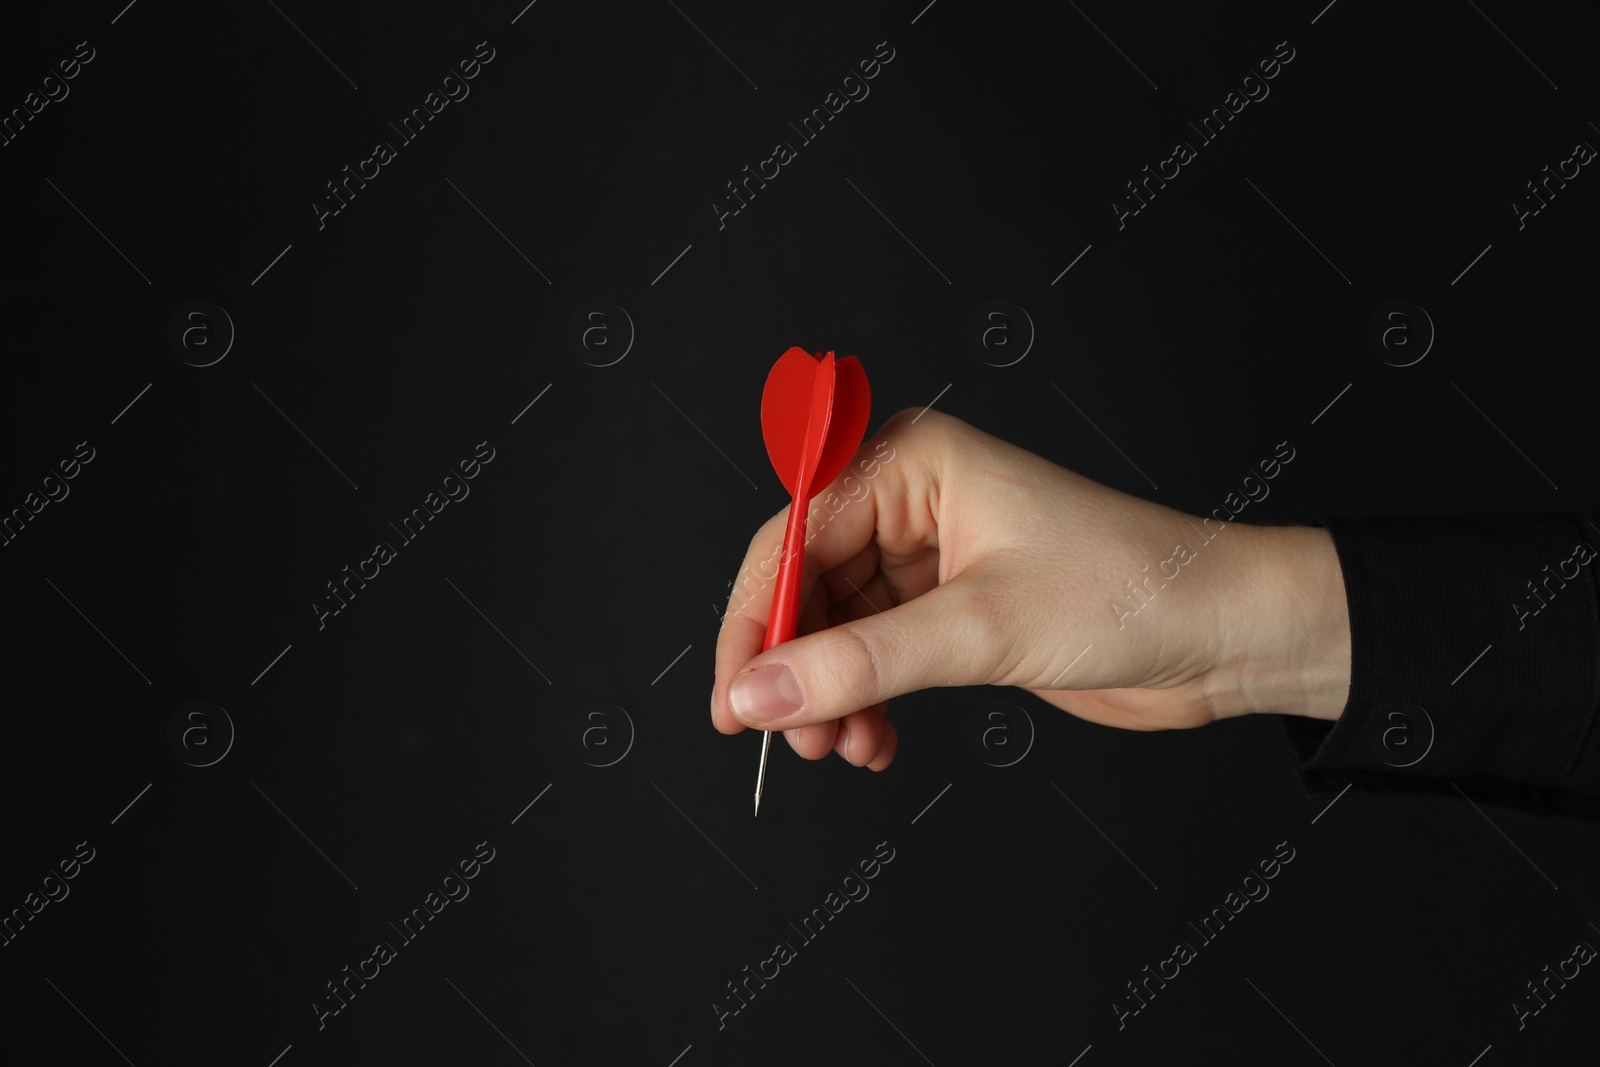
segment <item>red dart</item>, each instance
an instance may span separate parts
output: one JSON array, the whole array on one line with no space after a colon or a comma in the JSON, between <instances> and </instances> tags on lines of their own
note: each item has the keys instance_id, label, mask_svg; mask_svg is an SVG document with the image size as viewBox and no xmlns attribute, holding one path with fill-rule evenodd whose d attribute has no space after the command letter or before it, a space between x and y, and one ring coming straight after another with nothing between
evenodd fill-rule
<instances>
[{"instance_id":1,"label":"red dart","mask_svg":"<svg viewBox=\"0 0 1600 1067\"><path fill-rule=\"evenodd\" d=\"M809 500L837 478L861 444L870 415L870 394L865 372L855 357L836 358L832 351L814 356L794 346L776 361L765 382L761 410L763 437L774 469L792 497L763 651L795 637L800 607L799 600ZM754 807L758 815L772 731L765 730Z\"/></svg>"}]
</instances>

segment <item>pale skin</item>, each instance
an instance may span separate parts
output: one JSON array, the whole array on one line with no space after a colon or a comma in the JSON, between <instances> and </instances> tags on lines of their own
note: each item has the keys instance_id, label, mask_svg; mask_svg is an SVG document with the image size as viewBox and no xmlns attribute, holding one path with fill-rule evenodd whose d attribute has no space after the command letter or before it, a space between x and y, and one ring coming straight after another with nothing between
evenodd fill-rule
<instances>
[{"instance_id":1,"label":"pale skin","mask_svg":"<svg viewBox=\"0 0 1600 1067\"><path fill-rule=\"evenodd\" d=\"M891 456L864 479L855 461L833 485L844 505L815 529L806 551L798 637L762 653L773 585L770 560L776 559L789 508L768 519L752 539L719 633L710 713L716 730L730 735L751 727L781 730L795 752L810 760L835 752L850 763L881 771L895 759L899 735L885 713L891 698L935 686L1012 685L1089 722L1133 730L1188 728L1247 713L1282 713L1337 720L1349 696L1350 636L1344 580L1330 536L1323 528L1210 523L1211 541L1198 518L1100 485L941 412L907 408L863 444L857 459ZM757 719L744 699L737 714L729 696L736 680L741 692L785 696L797 707L774 718Z\"/></svg>"}]
</instances>

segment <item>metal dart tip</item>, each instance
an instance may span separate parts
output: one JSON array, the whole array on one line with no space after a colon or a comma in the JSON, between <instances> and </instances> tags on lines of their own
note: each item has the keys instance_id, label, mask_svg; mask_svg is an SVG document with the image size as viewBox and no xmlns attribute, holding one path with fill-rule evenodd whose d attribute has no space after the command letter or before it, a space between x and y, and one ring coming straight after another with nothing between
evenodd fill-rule
<instances>
[{"instance_id":1,"label":"metal dart tip","mask_svg":"<svg viewBox=\"0 0 1600 1067\"><path fill-rule=\"evenodd\" d=\"M755 814L759 815L759 805L762 794L768 753L770 747L772 732L767 730L763 735L761 759L758 771L758 778L755 791Z\"/></svg>"}]
</instances>

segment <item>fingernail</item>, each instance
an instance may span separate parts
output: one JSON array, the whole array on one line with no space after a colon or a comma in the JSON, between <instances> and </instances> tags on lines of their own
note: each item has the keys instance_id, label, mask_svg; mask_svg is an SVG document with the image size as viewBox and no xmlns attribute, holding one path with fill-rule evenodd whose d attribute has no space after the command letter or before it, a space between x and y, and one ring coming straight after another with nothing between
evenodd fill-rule
<instances>
[{"instance_id":1,"label":"fingernail","mask_svg":"<svg viewBox=\"0 0 1600 1067\"><path fill-rule=\"evenodd\" d=\"M731 707L737 717L750 724L764 723L799 710L803 702L802 693L792 672L786 665L755 669L738 677L730 687L728 696Z\"/></svg>"}]
</instances>

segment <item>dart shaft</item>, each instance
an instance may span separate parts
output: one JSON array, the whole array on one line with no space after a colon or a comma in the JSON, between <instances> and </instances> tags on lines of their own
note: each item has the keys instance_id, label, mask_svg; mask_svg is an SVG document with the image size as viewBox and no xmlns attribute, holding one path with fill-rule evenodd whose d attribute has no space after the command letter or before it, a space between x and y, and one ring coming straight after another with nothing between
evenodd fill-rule
<instances>
[{"instance_id":1,"label":"dart shaft","mask_svg":"<svg viewBox=\"0 0 1600 1067\"><path fill-rule=\"evenodd\" d=\"M773 600L763 647L764 651L793 638L797 629L805 537L805 511L808 501L797 500L792 503L788 520L777 574Z\"/></svg>"}]
</instances>

